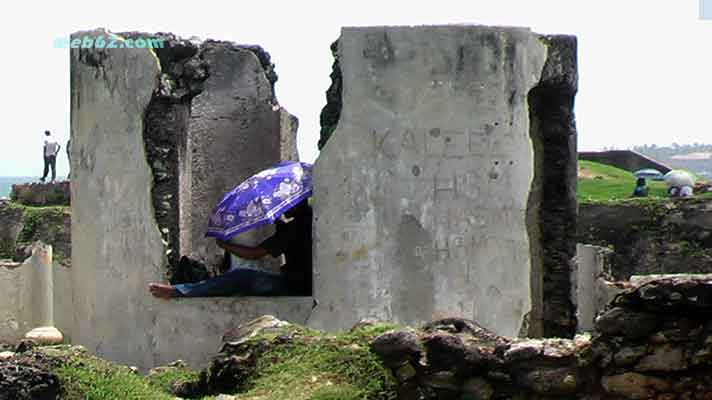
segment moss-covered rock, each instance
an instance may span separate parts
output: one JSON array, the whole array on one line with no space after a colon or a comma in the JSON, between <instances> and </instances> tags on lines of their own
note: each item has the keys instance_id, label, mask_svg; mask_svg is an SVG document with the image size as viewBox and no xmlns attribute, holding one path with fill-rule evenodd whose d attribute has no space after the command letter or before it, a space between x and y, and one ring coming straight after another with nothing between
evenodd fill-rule
<instances>
[{"instance_id":1,"label":"moss-covered rock","mask_svg":"<svg viewBox=\"0 0 712 400\"><path fill-rule=\"evenodd\" d=\"M394 327L388 324L369 324L360 326L351 331L333 335L318 332L266 316L246 324L225 336L226 341L221 352L196 380L182 383L175 388L175 394L185 398L220 393L233 393L238 398L267 400L290 399L391 399L395 397L395 382L392 376L369 347L369 342L378 335Z\"/></svg>"}]
</instances>

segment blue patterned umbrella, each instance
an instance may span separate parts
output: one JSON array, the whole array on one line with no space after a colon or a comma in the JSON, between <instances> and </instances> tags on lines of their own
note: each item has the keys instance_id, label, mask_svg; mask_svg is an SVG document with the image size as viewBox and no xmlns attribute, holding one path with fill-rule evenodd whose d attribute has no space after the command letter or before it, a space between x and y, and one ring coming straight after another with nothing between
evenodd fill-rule
<instances>
[{"instance_id":1,"label":"blue patterned umbrella","mask_svg":"<svg viewBox=\"0 0 712 400\"><path fill-rule=\"evenodd\" d=\"M209 221L206 236L226 240L240 233L262 225L275 222L282 214L312 194L312 164L298 162L283 162L271 168L258 173L249 178L225 195L218 205L214 209Z\"/></svg>"}]
</instances>

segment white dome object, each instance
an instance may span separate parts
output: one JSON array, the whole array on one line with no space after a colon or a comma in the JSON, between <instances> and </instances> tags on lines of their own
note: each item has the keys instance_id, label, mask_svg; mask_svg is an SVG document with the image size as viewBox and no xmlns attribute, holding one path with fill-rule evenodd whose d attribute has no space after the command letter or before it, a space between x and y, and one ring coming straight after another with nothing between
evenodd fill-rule
<instances>
[{"instance_id":1,"label":"white dome object","mask_svg":"<svg viewBox=\"0 0 712 400\"><path fill-rule=\"evenodd\" d=\"M690 186L690 187L694 186L695 178L691 174L686 171L682 170L673 170L664 175L664 179L668 187L675 187Z\"/></svg>"}]
</instances>

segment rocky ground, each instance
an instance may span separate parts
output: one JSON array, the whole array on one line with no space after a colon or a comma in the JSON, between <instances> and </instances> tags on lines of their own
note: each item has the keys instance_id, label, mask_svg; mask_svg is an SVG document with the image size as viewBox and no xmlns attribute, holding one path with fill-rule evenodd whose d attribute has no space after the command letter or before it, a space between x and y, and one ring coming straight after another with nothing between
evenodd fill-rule
<instances>
[{"instance_id":1,"label":"rocky ground","mask_svg":"<svg viewBox=\"0 0 712 400\"><path fill-rule=\"evenodd\" d=\"M34 344L28 341L14 347L0 344L0 400L23 399L58 399L61 391L59 377L50 371L57 365L57 359L40 351L33 351Z\"/></svg>"},{"instance_id":2,"label":"rocky ground","mask_svg":"<svg viewBox=\"0 0 712 400\"><path fill-rule=\"evenodd\" d=\"M138 375L134 369L114 365L87 355L81 347L34 348L27 342L0 354L0 400L11 399L209 398L244 400L312 399L316 400L387 399L512 399L525 400L601 399L712 400L712 281L689 277L653 281L630 289L619 295L597 319L593 335L579 335L574 340L507 338L495 335L471 321L455 318L439 320L418 329L395 327L389 324L365 321L346 333L325 334L265 316L226 334L223 347L206 369L195 373L178 364L155 369L145 376Z\"/></svg>"}]
</instances>

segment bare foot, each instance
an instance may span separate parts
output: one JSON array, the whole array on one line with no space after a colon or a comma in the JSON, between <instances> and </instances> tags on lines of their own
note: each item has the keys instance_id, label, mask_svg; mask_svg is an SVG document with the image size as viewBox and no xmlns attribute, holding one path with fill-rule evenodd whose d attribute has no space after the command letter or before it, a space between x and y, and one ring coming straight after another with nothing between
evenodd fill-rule
<instances>
[{"instance_id":1,"label":"bare foot","mask_svg":"<svg viewBox=\"0 0 712 400\"><path fill-rule=\"evenodd\" d=\"M153 296L158 298L169 299L178 296L178 291L170 285L164 284L154 283L149 284L149 290Z\"/></svg>"}]
</instances>

